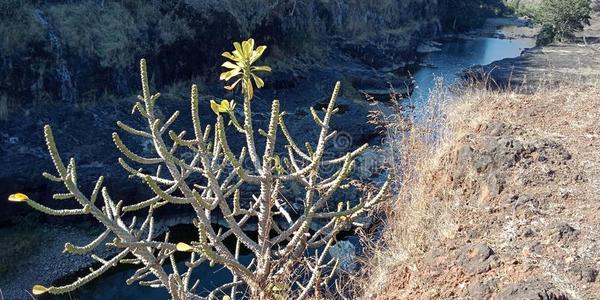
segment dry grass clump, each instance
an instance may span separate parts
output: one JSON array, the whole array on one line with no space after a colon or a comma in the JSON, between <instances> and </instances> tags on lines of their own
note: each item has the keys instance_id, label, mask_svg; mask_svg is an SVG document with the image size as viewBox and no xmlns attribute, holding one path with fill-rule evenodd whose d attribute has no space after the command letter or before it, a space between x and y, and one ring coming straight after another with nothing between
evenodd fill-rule
<instances>
[{"instance_id":1,"label":"dry grass clump","mask_svg":"<svg viewBox=\"0 0 600 300\"><path fill-rule=\"evenodd\" d=\"M355 285L357 295L364 295L367 299L374 291L379 291L388 283L387 279L394 267L426 252L431 241L446 233L454 224L452 209L447 203L432 201L431 187L434 179L431 175L441 167L439 157L448 146L453 133L451 124L447 122L449 108L448 104L451 98L448 88L444 86L443 80L439 78L435 89L431 93L427 106L409 113L404 109L397 109L395 113L386 117L379 122L385 130L388 165L396 175L397 198L391 200L387 206L381 210L385 211L383 235L380 241L373 245L367 260L363 262L365 274L361 274L359 278L369 280L356 280Z\"/></svg>"}]
</instances>

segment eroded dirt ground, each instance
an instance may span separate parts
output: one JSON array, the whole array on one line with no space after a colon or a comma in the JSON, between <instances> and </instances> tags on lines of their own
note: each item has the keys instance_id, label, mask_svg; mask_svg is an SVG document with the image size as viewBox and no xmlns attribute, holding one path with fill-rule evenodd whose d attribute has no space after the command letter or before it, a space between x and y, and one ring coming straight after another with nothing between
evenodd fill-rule
<instances>
[{"instance_id":1,"label":"eroded dirt ground","mask_svg":"<svg viewBox=\"0 0 600 300\"><path fill-rule=\"evenodd\" d=\"M484 98L470 104L465 114L458 117L460 132L450 143L451 147L439 159L440 168L428 174L432 183L431 200L446 202L452 211L454 226L449 226L446 237L435 242L423 256L399 265L390 273L387 288L375 298L384 299L600 299L600 254L600 88L588 85L552 91L539 92L535 95L503 94Z\"/></svg>"}]
</instances>

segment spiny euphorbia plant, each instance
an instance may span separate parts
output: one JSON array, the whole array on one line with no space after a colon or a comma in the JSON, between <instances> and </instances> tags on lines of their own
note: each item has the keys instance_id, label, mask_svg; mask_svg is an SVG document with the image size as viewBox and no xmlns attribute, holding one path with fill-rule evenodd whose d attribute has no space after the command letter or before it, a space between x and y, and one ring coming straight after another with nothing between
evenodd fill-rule
<instances>
[{"instance_id":1,"label":"spiny euphorbia plant","mask_svg":"<svg viewBox=\"0 0 600 300\"><path fill-rule=\"evenodd\" d=\"M367 148L367 144L336 159L323 159L327 144L337 133L330 130L330 121L337 111L336 100L340 87L338 82L324 112L310 111L320 131L315 149L308 144L303 150L288 132L278 99L272 102L268 128L259 131L265 144L262 156L257 153L251 110L255 88L262 88L264 83L257 73L271 70L266 66L253 66L265 50L265 46L254 48L254 41L250 39L241 43L234 43L235 51L222 53L229 60L222 65L229 70L220 75L222 80L234 82L225 88L232 90L240 85L243 96L243 123L237 122L234 101L211 102L210 106L217 116L213 136L210 125L203 127L200 120L198 88L194 84L191 89L191 110L193 135L189 137L186 131L178 132L169 129L179 114L178 110L164 122L156 115L155 106L160 94L151 94L145 60L140 63L142 93L132 111L147 120L147 129L135 129L121 122L116 123L124 131L151 141L155 151L154 157L143 157L128 148L117 133L113 133L114 144L124 157L135 163L135 167L121 157L118 161L130 175L143 179L156 196L128 205L112 199L100 176L91 194L87 195L81 191L77 182L76 162L72 157L66 166L59 154L50 125L43 128L49 152L58 175L43 173L48 180L63 183L67 192L53 195L55 199L74 199L82 207L78 209L51 209L19 193L10 196L9 201L25 202L35 209L50 215L91 215L107 229L88 245L80 246L66 243L65 252L80 255L89 255L100 263L99 267L68 285L47 287L39 285L33 287L33 294L61 294L75 290L120 263L139 265L139 269L126 282L157 288L166 288L172 299L201 299L250 297L256 299L281 299L292 295L299 299L321 295L335 277L337 261L327 254L338 233L353 224L357 218L383 199L389 186L388 180L376 195L369 194L355 205L346 204L328 205L337 190L348 182L356 157ZM164 239L157 240L153 228L155 211L166 204L190 206L196 214L193 222L198 232L198 239L187 243L170 243L168 233ZM204 262L220 265L231 272L233 280L207 294L195 290L199 282L191 280L194 270ZM282 188L294 181L304 187L303 211L291 213L281 194ZM235 129L234 133L245 137L245 145L237 155L229 147L225 118ZM91 254L95 248L103 243L120 250L115 256L105 260ZM244 201L240 200L240 189L245 185L258 186L260 191ZM288 146L286 155L276 153L276 141L280 129ZM177 266L174 254L179 251L189 253L184 270ZM228 229L216 230L211 226L216 214L224 217ZM240 247L248 248L254 258L248 265L240 261ZM250 223L257 223L257 237L251 237L241 228ZM329 176L321 174L322 165L338 166L338 170ZM179 147L194 153L191 157L177 156ZM224 241L228 237L236 240L235 250L228 248ZM317 231L310 231L312 222L323 224ZM145 212L141 223L132 212ZM250 158L249 166L243 164L247 153Z\"/></svg>"}]
</instances>

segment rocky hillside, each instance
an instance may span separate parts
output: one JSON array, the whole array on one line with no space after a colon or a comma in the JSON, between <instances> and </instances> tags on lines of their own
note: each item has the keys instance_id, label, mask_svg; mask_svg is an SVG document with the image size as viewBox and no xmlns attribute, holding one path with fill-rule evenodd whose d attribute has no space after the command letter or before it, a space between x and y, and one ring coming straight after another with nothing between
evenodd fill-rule
<instances>
[{"instance_id":1,"label":"rocky hillside","mask_svg":"<svg viewBox=\"0 0 600 300\"><path fill-rule=\"evenodd\" d=\"M523 95L480 91L466 95L470 101L451 113L453 136L430 156L421 158L428 161L420 167L421 174L411 180L403 190L412 195L401 195L396 203L398 215L406 218L391 221L389 248L380 254L378 270L365 295L369 299L595 299L600 293L600 283L598 279L600 242L598 231L600 227L600 176L600 139L598 87L579 86L569 89L541 92L534 95Z\"/></svg>"},{"instance_id":2,"label":"rocky hillside","mask_svg":"<svg viewBox=\"0 0 600 300\"><path fill-rule=\"evenodd\" d=\"M415 128L415 138L407 142L405 156L412 167L405 169L402 189L389 211L386 237L369 263L375 266L368 276L369 286L362 285L365 299L597 299L600 294L600 260L597 254L600 249L600 150L600 101L598 97L600 76L596 71L600 65L598 50L597 16L592 26L585 31L587 45L582 38L573 42L529 50L521 57L500 62L484 68L491 81L485 86L509 88L492 91L480 87L469 89L457 97L440 120L447 125L434 127L442 138L432 142L429 128Z\"/></svg>"}]
</instances>

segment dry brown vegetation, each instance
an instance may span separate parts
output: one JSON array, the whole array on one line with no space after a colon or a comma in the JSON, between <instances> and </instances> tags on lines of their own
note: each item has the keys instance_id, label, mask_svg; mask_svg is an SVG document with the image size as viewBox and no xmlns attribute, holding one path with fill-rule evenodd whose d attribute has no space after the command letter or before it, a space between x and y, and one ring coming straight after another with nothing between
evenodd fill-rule
<instances>
[{"instance_id":1,"label":"dry brown vegetation","mask_svg":"<svg viewBox=\"0 0 600 300\"><path fill-rule=\"evenodd\" d=\"M600 188L600 112L599 86L583 85L558 88L544 87L530 95L471 87L450 102L442 112L429 115L442 120L443 127L430 126L436 122L426 122L413 128L410 138L403 139L400 148L404 171L399 179L401 186L396 199L385 209L387 224L382 242L374 248L367 273L358 280L359 294L368 299L591 299L600 294L600 284L597 279L600 260L597 255L600 248L600 204L598 192ZM430 138L436 132L438 139Z\"/></svg>"}]
</instances>

